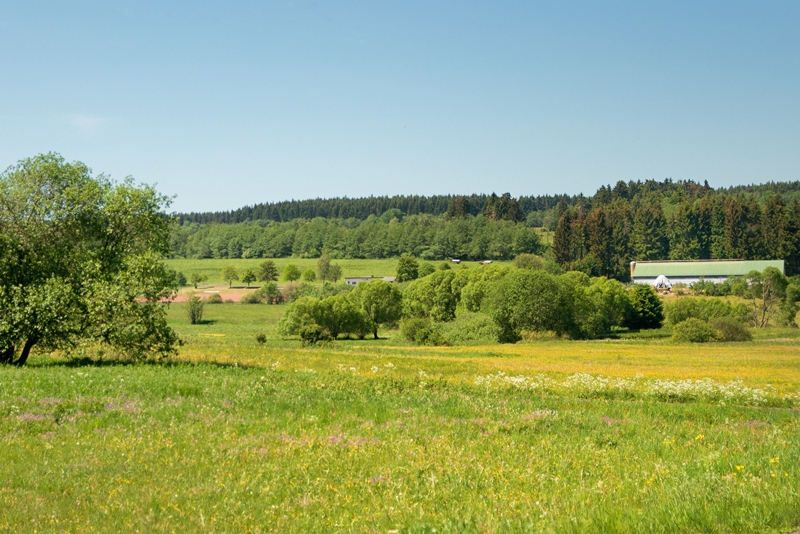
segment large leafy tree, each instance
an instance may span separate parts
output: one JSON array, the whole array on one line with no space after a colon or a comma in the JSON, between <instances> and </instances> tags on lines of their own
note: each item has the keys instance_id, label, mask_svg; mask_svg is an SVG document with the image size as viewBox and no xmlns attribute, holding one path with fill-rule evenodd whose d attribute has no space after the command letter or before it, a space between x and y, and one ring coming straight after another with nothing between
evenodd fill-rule
<instances>
[{"instance_id":1,"label":"large leafy tree","mask_svg":"<svg viewBox=\"0 0 800 534\"><path fill-rule=\"evenodd\" d=\"M0 363L24 365L33 348L71 350L90 344L103 345L136 357L174 352L178 337L167 325L163 300L175 294L175 281L160 259L168 253L170 221L164 212L170 201L148 186L135 186L131 179L115 184L103 176L94 177L83 163L68 163L60 155L48 154L24 160L0 174Z\"/></svg>"},{"instance_id":2,"label":"large leafy tree","mask_svg":"<svg viewBox=\"0 0 800 534\"><path fill-rule=\"evenodd\" d=\"M402 312L402 294L395 285L381 280L377 280L369 282L362 282L351 292L351 301L360 308L372 330L374 338L378 340L378 328L380 324L390 323L399 320Z\"/></svg>"}]
</instances>

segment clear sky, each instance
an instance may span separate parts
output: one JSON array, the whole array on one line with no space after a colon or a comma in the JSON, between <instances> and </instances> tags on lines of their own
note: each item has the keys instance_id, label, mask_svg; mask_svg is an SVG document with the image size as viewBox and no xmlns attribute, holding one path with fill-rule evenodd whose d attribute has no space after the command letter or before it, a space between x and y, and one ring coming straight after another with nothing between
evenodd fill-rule
<instances>
[{"instance_id":1,"label":"clear sky","mask_svg":"<svg viewBox=\"0 0 800 534\"><path fill-rule=\"evenodd\" d=\"M491 192L521 194L592 193L603 183L652 178L707 180L713 186L800 179L800 1L628 2L312 1L270 2L92 1L0 2L0 168L41 152L54 151L119 179L129 175L177 198L172 208L178 211L224 210L261 202L314 197Z\"/></svg>"}]
</instances>

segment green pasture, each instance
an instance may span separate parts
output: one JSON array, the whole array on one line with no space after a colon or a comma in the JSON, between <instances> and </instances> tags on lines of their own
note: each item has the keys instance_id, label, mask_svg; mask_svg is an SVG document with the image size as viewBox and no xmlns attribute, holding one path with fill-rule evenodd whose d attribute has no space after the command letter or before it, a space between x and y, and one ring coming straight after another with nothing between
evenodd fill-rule
<instances>
[{"instance_id":1,"label":"green pasture","mask_svg":"<svg viewBox=\"0 0 800 534\"><path fill-rule=\"evenodd\" d=\"M36 354L27 368L0 368L0 531L5 532L643 532L789 532L800 527L800 342L786 330L771 330L749 344L680 345L663 338L587 342L553 341L487 346L419 347L406 344L394 330L381 331L382 340L341 340L317 348L278 338L274 327L285 305L207 304L204 324L189 325L183 304L171 304L168 318L185 342L173 361L138 363L96 359L68 360L57 355ZM669 386L703 379L739 397L660 397L621 388L597 388L598 377ZM528 387L536 379L554 381L552 387ZM764 402L752 401L752 391L764 392ZM269 337L262 346L254 338L259 332Z\"/></svg>"}]
</instances>

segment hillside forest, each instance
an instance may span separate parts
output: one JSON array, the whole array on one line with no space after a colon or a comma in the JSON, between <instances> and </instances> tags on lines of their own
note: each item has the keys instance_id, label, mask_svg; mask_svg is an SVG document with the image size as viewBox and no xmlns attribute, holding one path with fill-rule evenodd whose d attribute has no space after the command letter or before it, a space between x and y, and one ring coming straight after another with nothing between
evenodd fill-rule
<instances>
[{"instance_id":1,"label":"hillside forest","mask_svg":"<svg viewBox=\"0 0 800 534\"><path fill-rule=\"evenodd\" d=\"M784 259L787 275L800 274L800 182L767 184L716 189L690 181L619 182L614 186L602 186L592 197L566 196L514 197L503 195L384 197L324 199L262 204L230 212L179 214L171 239L171 255L177 258L205 258L318 257L325 253L334 258L390 258L408 254L426 260L457 258L468 260L504 260L528 253L541 254L567 269L628 281L631 260L758 259ZM551 237L546 244L541 238L544 233Z\"/></svg>"}]
</instances>

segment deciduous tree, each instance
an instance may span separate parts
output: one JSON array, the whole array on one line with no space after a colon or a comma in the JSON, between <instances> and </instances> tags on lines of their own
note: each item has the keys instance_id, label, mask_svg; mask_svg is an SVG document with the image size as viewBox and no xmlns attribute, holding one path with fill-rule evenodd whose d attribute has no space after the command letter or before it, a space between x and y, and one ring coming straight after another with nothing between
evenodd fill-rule
<instances>
[{"instance_id":1,"label":"deciduous tree","mask_svg":"<svg viewBox=\"0 0 800 534\"><path fill-rule=\"evenodd\" d=\"M130 179L117 184L102 176L94 177L83 163L67 163L60 155L48 154L24 160L0 174L0 363L25 365L33 348L70 350L88 344L104 345L136 357L173 353L179 340L166 321L165 300L174 295L176 282L161 260L169 251L170 220L164 213L170 201L149 186L136 186Z\"/></svg>"}]
</instances>

